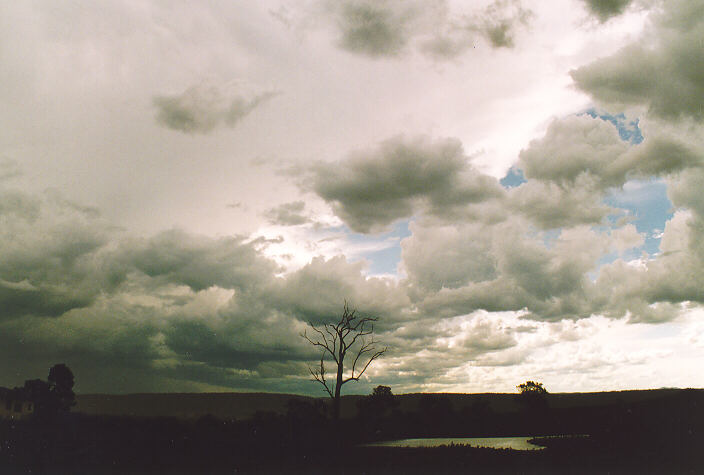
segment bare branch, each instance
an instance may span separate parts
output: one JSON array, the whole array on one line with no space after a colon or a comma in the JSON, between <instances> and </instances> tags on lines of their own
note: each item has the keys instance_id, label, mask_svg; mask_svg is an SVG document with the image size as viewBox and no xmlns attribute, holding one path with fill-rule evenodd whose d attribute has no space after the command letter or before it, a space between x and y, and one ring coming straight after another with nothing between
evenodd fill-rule
<instances>
[{"instance_id":1,"label":"bare branch","mask_svg":"<svg viewBox=\"0 0 704 475\"><path fill-rule=\"evenodd\" d=\"M310 324L310 327L322 336L323 341L312 340L307 334L306 330L300 335L307 340L311 345L316 346L322 348L324 353L326 352L330 354L337 363L337 356L335 351L336 345L334 341L333 342L332 347L323 333L317 328Z\"/></svg>"},{"instance_id":2,"label":"bare branch","mask_svg":"<svg viewBox=\"0 0 704 475\"><path fill-rule=\"evenodd\" d=\"M354 373L348 378L343 380L342 384L351 381L358 381L365 372L372 362L381 356L386 352L388 348L386 346L384 349L377 351L371 356L362 369L355 377Z\"/></svg>"},{"instance_id":3,"label":"bare branch","mask_svg":"<svg viewBox=\"0 0 704 475\"><path fill-rule=\"evenodd\" d=\"M356 309L350 309L348 304L345 300L342 314L336 323L327 323L319 327L309 324L315 333L316 337L309 337L306 331L301 334L310 344L321 349L320 363L318 368L308 367L312 378L323 386L328 395L333 399L334 418L339 420L340 392L342 385L350 381L358 381L363 375L372 363L386 352L387 348L377 350L376 342L373 337L375 317L358 317ZM336 366L336 377L335 382L328 382L325 373L325 357L334 359ZM345 358L354 354L348 378L344 378L345 370ZM366 335L372 335L370 341L365 340Z\"/></svg>"},{"instance_id":4,"label":"bare branch","mask_svg":"<svg viewBox=\"0 0 704 475\"><path fill-rule=\"evenodd\" d=\"M352 346L360 336L361 337L371 334L373 331L373 324L370 325L370 328L366 329L364 327L365 323L370 322L376 321L378 319L374 318L367 317L359 321L357 327L361 322L361 328L357 331L355 327L356 332L351 342L349 343L348 348Z\"/></svg>"},{"instance_id":5,"label":"bare branch","mask_svg":"<svg viewBox=\"0 0 704 475\"><path fill-rule=\"evenodd\" d=\"M309 365L309 371L313 377L313 381L316 381L322 384L328 394L332 399L333 395L330 387L329 387L325 378L324 358L321 357L319 370L313 370Z\"/></svg>"}]
</instances>

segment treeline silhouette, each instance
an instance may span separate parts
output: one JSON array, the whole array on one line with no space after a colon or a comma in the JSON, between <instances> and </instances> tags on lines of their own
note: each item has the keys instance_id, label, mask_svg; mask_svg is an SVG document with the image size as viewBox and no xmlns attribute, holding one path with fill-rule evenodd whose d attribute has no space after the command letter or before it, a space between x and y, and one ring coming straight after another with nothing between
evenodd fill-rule
<instances>
[{"instance_id":1,"label":"treeline silhouette","mask_svg":"<svg viewBox=\"0 0 704 475\"><path fill-rule=\"evenodd\" d=\"M368 473L394 471L401 473L465 469L534 472L580 470L643 470L667 473L695 472L704 467L704 390L665 391L662 396L635 402L623 401L585 407L555 408L558 395L546 394L540 402L521 402L520 395L516 395L516 410L500 413L493 410L488 397L457 409L449 395L419 394L416 406L405 410L388 387L378 386L371 395L357 399L355 415L336 422L331 416L331 409L324 400L291 398L284 413L259 412L247 420L226 420L208 416L193 420L170 418L141 418L121 416L94 416L65 412L49 420L38 417L0 422L0 473L26 469L36 472L62 471L67 473L144 470L196 473L211 471L310 471L363 470ZM456 437L552 435L559 434L589 434L588 438L558 438L541 440L547 450L530 452L469 448L464 446L408 449L363 446L374 441L416 437Z\"/></svg>"}]
</instances>

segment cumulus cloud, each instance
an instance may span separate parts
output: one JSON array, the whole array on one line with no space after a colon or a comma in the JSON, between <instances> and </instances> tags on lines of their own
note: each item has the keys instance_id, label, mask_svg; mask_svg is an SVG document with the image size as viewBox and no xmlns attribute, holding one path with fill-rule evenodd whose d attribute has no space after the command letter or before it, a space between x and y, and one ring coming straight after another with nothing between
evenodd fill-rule
<instances>
[{"instance_id":1,"label":"cumulus cloud","mask_svg":"<svg viewBox=\"0 0 704 475\"><path fill-rule=\"evenodd\" d=\"M459 141L452 139L433 141L423 137L411 139L399 137L382 142L376 149L356 152L341 162L334 164L322 163L313 167L307 186L332 206L338 216L355 231L366 232L382 229L398 219L411 216L422 209L435 216L449 216L459 207L501 197L504 191L495 179L479 172L472 166Z\"/></svg>"},{"instance_id":2,"label":"cumulus cloud","mask_svg":"<svg viewBox=\"0 0 704 475\"><path fill-rule=\"evenodd\" d=\"M509 194L510 198L509 206L518 213L529 218L533 223L543 229L554 229L569 226L584 224L600 225L608 216L618 211L604 204L602 200L603 194L595 180L587 176L582 176L577 179L572 187L557 184L552 182L530 181L511 190Z\"/></svg>"},{"instance_id":3,"label":"cumulus cloud","mask_svg":"<svg viewBox=\"0 0 704 475\"><path fill-rule=\"evenodd\" d=\"M392 56L397 55L405 48L410 35L409 24L420 12L417 5L412 2L376 2L361 0L350 0L339 3L335 2L336 9L337 24L340 30L340 46L348 51L372 56Z\"/></svg>"},{"instance_id":4,"label":"cumulus cloud","mask_svg":"<svg viewBox=\"0 0 704 475\"><path fill-rule=\"evenodd\" d=\"M526 178L547 182L552 182L561 186L574 186L577 180L584 177L593 178L596 186L603 188L623 184L626 172L613 164L629 147L621 140L615 127L606 121L586 116L571 116L561 120L556 120L551 123L544 137L534 141L520 153L519 167L523 170Z\"/></svg>"},{"instance_id":5,"label":"cumulus cloud","mask_svg":"<svg viewBox=\"0 0 704 475\"><path fill-rule=\"evenodd\" d=\"M483 37L492 48L510 48L514 46L517 30L529 24L532 12L522 6L520 0L495 0L482 10L462 13L454 12L445 0L435 0L428 2L391 0L382 2L375 2L367 0L346 0L342 2L329 2L326 11L334 20L339 36L338 43L341 48L353 53L374 57L398 57L415 47L420 52L436 59L450 59L458 56L475 45L477 36Z\"/></svg>"},{"instance_id":6,"label":"cumulus cloud","mask_svg":"<svg viewBox=\"0 0 704 475\"><path fill-rule=\"evenodd\" d=\"M160 233L149 239L124 243L124 256L133 267L149 277L151 282L161 285L167 283L187 286L196 291L215 286L227 289L244 288L261 285L276 268L270 261L260 256L253 243L246 243L244 237L227 237L216 239L191 234L178 230L171 230Z\"/></svg>"},{"instance_id":7,"label":"cumulus cloud","mask_svg":"<svg viewBox=\"0 0 704 475\"><path fill-rule=\"evenodd\" d=\"M621 214L618 210L606 205L604 199L609 190L621 189L629 180L671 176L687 169L700 166L702 145L691 133L682 134L659 122L645 121L648 133L643 141L637 144L629 144L622 140L615 125L607 121L587 116L572 116L551 122L544 137L531 142L527 148L521 151L518 166L527 178L526 182L509 190L509 207L531 218L535 224L545 229L582 224L602 224L608 216Z\"/></svg>"},{"instance_id":8,"label":"cumulus cloud","mask_svg":"<svg viewBox=\"0 0 704 475\"><path fill-rule=\"evenodd\" d=\"M15 190L0 190L0 295L0 304L3 308L2 317L6 319L28 315L57 316L71 309L87 306L103 292L108 291L124 278L120 268L109 261L107 245L115 231L91 209L74 205L54 193L46 193L41 196L34 196Z\"/></svg>"},{"instance_id":9,"label":"cumulus cloud","mask_svg":"<svg viewBox=\"0 0 704 475\"><path fill-rule=\"evenodd\" d=\"M71 203L55 193L34 195L3 188L0 195L0 303L3 310L0 322L0 341L15 374L31 374L57 360L65 361L87 381L80 390L116 391L232 387L259 390L270 387L306 392L307 372L305 362L316 358L312 348L298 336L308 322L318 323L338 317L345 297L363 313L381 317L388 328L395 326L410 305L402 288L388 280L365 278L362 262L350 263L343 257L313 260L309 265L285 277L275 277L280 268L262 254L259 241L236 236L213 238L176 230L163 231L149 238L131 237L105 221L96 210ZM100 371L109 366L112 375L129 374L129 381L108 380ZM19 360L12 355L31 355Z\"/></svg>"},{"instance_id":10,"label":"cumulus cloud","mask_svg":"<svg viewBox=\"0 0 704 475\"><path fill-rule=\"evenodd\" d=\"M576 84L599 101L612 107L637 107L644 113L643 125L645 141L630 148L604 169L616 172L611 177L663 177L668 185L668 195L678 211L666 225L661 237L660 253L656 258L640 260L637 264L618 260L601 268L596 283L596 301L602 301L600 312L613 317L628 316L631 321L657 322L672 320L693 302L702 303L696 288L702 284L702 255L700 243L703 235L701 194L702 176L701 112L701 62L691 58L697 49L691 46L701 42L703 29L701 2L674 1L663 3L662 8L651 13L651 25L640 39L612 56L600 59L571 73Z\"/></svg>"},{"instance_id":11,"label":"cumulus cloud","mask_svg":"<svg viewBox=\"0 0 704 475\"><path fill-rule=\"evenodd\" d=\"M459 288L471 282L480 282L494 279L497 273L496 260L491 253L493 233L493 227L477 223L468 224L463 226L450 225L427 227L414 222L410 228L413 235L401 242L404 270L408 276L409 282L417 292L439 291L443 288Z\"/></svg>"},{"instance_id":12,"label":"cumulus cloud","mask_svg":"<svg viewBox=\"0 0 704 475\"><path fill-rule=\"evenodd\" d=\"M585 225L564 229L553 239L548 234L531 232L530 223L513 220L484 228L480 234L468 226L458 227L457 234L466 234L476 241L484 242L480 262L487 262L489 272L459 281L454 285L444 285L439 290L428 291L431 286L419 287L415 295L419 306L425 314L448 316L468 313L481 309L491 311L528 311L527 317L544 320L587 318L600 309L598 301L594 300L595 287L588 273L595 269L599 258L611 252L620 253L642 244L643 238L631 224L609 231L596 231ZM434 258L441 264L452 260L459 263L478 255L477 245L462 247L443 247L445 231L437 232L439 242L436 247L433 228L421 233L416 233L404 242L404 251L429 246L435 250ZM411 283L433 274L415 275L415 271L423 269L417 265L418 257L410 252L404 256ZM435 284L435 290L451 271L439 266L431 269L439 277Z\"/></svg>"},{"instance_id":13,"label":"cumulus cloud","mask_svg":"<svg viewBox=\"0 0 704 475\"><path fill-rule=\"evenodd\" d=\"M295 202L285 203L273 208L269 209L265 214L271 224L287 226L294 226L304 224L310 221L308 217L302 214L305 208L305 201L293 201Z\"/></svg>"},{"instance_id":14,"label":"cumulus cloud","mask_svg":"<svg viewBox=\"0 0 704 475\"><path fill-rule=\"evenodd\" d=\"M609 188L622 186L626 179L627 169L620 165L619 159L628 150L628 146L621 140L615 127L606 121L586 116L571 116L551 123L544 137L531 142L527 148L521 151L518 166L524 172L527 182L509 191L510 207L528 217L536 224L546 229L583 224L598 224L615 211L603 203L604 192Z\"/></svg>"},{"instance_id":15,"label":"cumulus cloud","mask_svg":"<svg viewBox=\"0 0 704 475\"><path fill-rule=\"evenodd\" d=\"M233 127L256 108L276 95L276 92L270 91L254 95L241 93L234 91L224 91L212 86L193 86L178 95L157 96L152 100L157 111L156 119L159 124L170 129L191 134L206 134L213 131L217 127L221 125Z\"/></svg>"},{"instance_id":16,"label":"cumulus cloud","mask_svg":"<svg viewBox=\"0 0 704 475\"><path fill-rule=\"evenodd\" d=\"M597 18L600 22L604 22L613 17L622 14L631 3L633 3L633 0L583 0L589 12Z\"/></svg>"},{"instance_id":17,"label":"cumulus cloud","mask_svg":"<svg viewBox=\"0 0 704 475\"><path fill-rule=\"evenodd\" d=\"M481 14L477 15L475 19L468 26L470 30L475 30L482 34L489 42L490 45L495 48L510 48L514 47L516 30L520 27L527 27L533 12L524 8L519 0L495 0L492 4L488 5Z\"/></svg>"},{"instance_id":18,"label":"cumulus cloud","mask_svg":"<svg viewBox=\"0 0 704 475\"><path fill-rule=\"evenodd\" d=\"M291 312L303 321L317 324L337 318L340 307L340 296L344 296L351 306L358 309L361 313L375 315L381 319L381 325L388 325L400 321L402 316L407 315L410 301L402 288L386 279L365 277L363 273L364 264L360 262L349 262L342 255L328 260L321 257L314 258L310 263L281 281L277 281L271 293L271 297L280 311Z\"/></svg>"},{"instance_id":19,"label":"cumulus cloud","mask_svg":"<svg viewBox=\"0 0 704 475\"><path fill-rule=\"evenodd\" d=\"M525 180L516 178L510 190L482 173L468 151L477 145L459 140L400 136L348 155L342 161L309 164L296 178L315 203L296 198L264 211L284 237L214 236L178 229L151 231L145 235L120 229L95 209L72 202L56 193L28 193L46 182L85 185L88 176L119 189L125 179L143 174L104 176L120 159L134 154L105 148L104 104L113 104L116 121L138 125L124 136L136 139L150 170L161 170L179 141L142 142L152 131L133 117L118 117L125 90L115 90L110 72L143 71L164 50L188 53L179 56L187 61L167 72L168 56L144 77L129 75L135 98L146 89L164 91L158 82L191 80L203 64L222 66L222 73L245 66L257 75L288 79L296 92L289 115L232 148L219 142L191 153L222 159L214 170L242 160L274 166L280 159L270 154L328 153L335 144L367 139L385 131L375 129L367 115L376 112L353 100L354 117L367 124L341 141L311 125L327 115L310 114L310 99L338 117L351 113L349 97L333 81L348 79L358 60L304 41L290 41L297 22L283 7L276 13L292 27L284 33L259 9L216 9L229 26L222 29L215 10L198 8L196 20L207 36L189 38L194 9L155 9L160 20L134 23L152 46L136 57L124 49L123 33L93 27L111 23L102 11L89 12L92 26L60 31L58 37L27 42L32 58L67 53L70 61L49 61L42 67L17 70L6 152L21 162L45 165L52 178L14 189L12 183L24 183L17 161L0 158L0 380L21 385L16 379L46 374L46 367L62 360L75 370L80 391L242 390L312 392L305 363L317 359L316 351L298 336L308 322L318 324L337 319L345 298L361 313L379 317L378 338L391 348L369 373L395 390L511 388L528 374L552 371L573 377L574 368L591 378L596 367L635 365L647 360L581 343L611 326L679 321L681 313L704 304L704 188L700 61L695 46L702 42L700 2L663 2L644 35L627 49L573 72L576 85L615 114L610 120L574 115L550 123L545 134L527 145L517 158ZM364 58L394 58L389 64L364 64L387 78L368 96L402 99L421 83L384 95L387 87L415 67L418 54L441 61L459 57L475 48L519 48L532 14L519 1L485 1L472 8L455 1L326 1L323 22L331 28L337 47ZM253 118L274 93L198 85L181 93L153 98L158 125L187 134L206 134ZM632 193L633 180L666 184L675 216L660 228L658 254L640 254L645 235L653 235L606 197ZM228 188L211 205L222 210L222 205L256 211L248 187L258 187L267 167L258 167L256 177L243 169L242 182L202 175L198 161L186 160L173 170L193 177L193 199L206 186ZM411 108L409 128L438 131L467 107L433 92ZM579 60L623 32L621 23L599 28L607 41L588 41L570 31L567 43L548 34L539 36L541 45L556 45L554 68ZM477 67L500 73L492 63L509 57L482 52L491 64L425 67L428 85L464 81ZM203 233L218 219L201 212L193 221L130 194L131 204L182 220ZM587 6L602 23L640 1L587 2ZM67 116L64 105L79 96L87 101L71 124L81 124L59 134L54 118ZM399 263L395 277L370 277L367 258L382 260L389 269ZM165 202L174 197L145 174L142 189ZM477 138L491 128L498 115L471 132L472 120L456 122L457 129ZM279 245L281 253L296 253L286 271L269 257ZM107 215L134 225L121 200ZM370 234L404 220L387 236L358 236L349 229ZM88 175L76 174L97 150L101 155ZM337 216L313 215L325 202ZM310 117L288 129L297 111ZM62 19L54 13L42 17L47 25ZM329 228L302 225L314 221L333 223ZM291 76L291 68L321 73ZM200 45L223 45L209 49L205 59ZM495 86L513 88L512 78ZM492 159L489 139L484 165ZM323 68L305 69L311 59ZM237 56L237 64L220 62Z\"/></svg>"},{"instance_id":20,"label":"cumulus cloud","mask_svg":"<svg viewBox=\"0 0 704 475\"><path fill-rule=\"evenodd\" d=\"M639 41L626 47L615 55L598 60L571 73L578 87L592 95L597 100L612 107L639 106L645 107L653 115L666 119L690 118L701 120L704 116L702 101L704 94L704 67L698 57L698 49L692 45L701 44L704 37L704 5L700 2L692 2L684 0L663 2L663 10L652 14L653 24Z\"/></svg>"}]
</instances>

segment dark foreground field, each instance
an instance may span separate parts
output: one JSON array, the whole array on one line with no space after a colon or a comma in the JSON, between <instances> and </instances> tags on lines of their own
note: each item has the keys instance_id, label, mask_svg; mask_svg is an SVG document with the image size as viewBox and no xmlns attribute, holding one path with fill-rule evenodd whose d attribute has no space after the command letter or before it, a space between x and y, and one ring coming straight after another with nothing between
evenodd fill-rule
<instances>
[{"instance_id":1,"label":"dark foreground field","mask_svg":"<svg viewBox=\"0 0 704 475\"><path fill-rule=\"evenodd\" d=\"M502 396L492 402L486 397L460 403L461 395L415 395L403 402L385 407L356 402L357 412L336 424L326 417L325 407L318 399L296 398L276 411L260 411L246 419L228 419L206 416L195 418L121 416L73 413L43 420L3 421L0 425L0 473L267 473L288 472L311 473L448 473L459 472L492 473L703 473L704 465L704 390L672 390L615 397L589 398L577 398L551 397L544 406L522 406ZM427 449L362 447L363 442L412 437L542 435L551 434L590 434L587 438L546 439L546 450L524 452L451 446Z\"/></svg>"}]
</instances>

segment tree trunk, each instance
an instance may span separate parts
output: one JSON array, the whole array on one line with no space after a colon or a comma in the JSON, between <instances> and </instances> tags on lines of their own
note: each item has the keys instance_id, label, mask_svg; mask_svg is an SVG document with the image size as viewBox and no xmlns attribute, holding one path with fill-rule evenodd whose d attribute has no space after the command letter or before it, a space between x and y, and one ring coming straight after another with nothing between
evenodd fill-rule
<instances>
[{"instance_id":1,"label":"tree trunk","mask_svg":"<svg viewBox=\"0 0 704 475\"><path fill-rule=\"evenodd\" d=\"M336 381L335 392L333 403L333 418L336 424L338 423L340 416L340 410L341 390L343 374L343 364L338 364Z\"/></svg>"}]
</instances>

